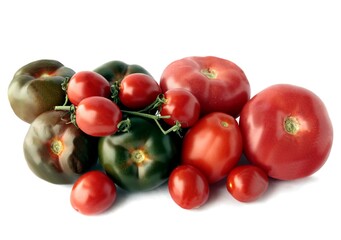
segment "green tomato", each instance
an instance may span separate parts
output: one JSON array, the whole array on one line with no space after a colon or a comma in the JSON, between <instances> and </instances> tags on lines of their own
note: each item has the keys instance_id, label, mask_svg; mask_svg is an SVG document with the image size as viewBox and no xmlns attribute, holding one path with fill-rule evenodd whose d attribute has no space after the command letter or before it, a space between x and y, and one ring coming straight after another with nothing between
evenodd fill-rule
<instances>
[{"instance_id":1,"label":"green tomato","mask_svg":"<svg viewBox=\"0 0 341 240\"><path fill-rule=\"evenodd\" d=\"M120 83L123 78L127 75L134 73L143 73L149 75L151 74L145 69L139 65L133 64L128 64L124 62L116 60L114 60L106 63L93 70L103 76L105 78L112 84L117 82Z\"/></svg>"},{"instance_id":2,"label":"green tomato","mask_svg":"<svg viewBox=\"0 0 341 240\"><path fill-rule=\"evenodd\" d=\"M78 128L71 124L69 116L62 111L55 111L51 110L43 113L36 118L32 123L25 137L23 146L25 158L30 169L40 178L46 181L57 184L68 184L72 183L83 173L89 170L97 161L97 147L98 139L89 136L84 133Z\"/></svg>"},{"instance_id":3,"label":"green tomato","mask_svg":"<svg viewBox=\"0 0 341 240\"><path fill-rule=\"evenodd\" d=\"M99 162L107 173L119 187L128 191L144 191L153 189L164 183L168 178L173 168L177 165L178 155L177 146L175 142L174 136L170 134L164 135L153 121L139 117L130 117L131 127L129 131L124 133L117 133L114 135L104 137L99 140Z\"/></svg>"},{"instance_id":4,"label":"green tomato","mask_svg":"<svg viewBox=\"0 0 341 240\"><path fill-rule=\"evenodd\" d=\"M75 72L71 69L66 67L58 61L46 59L42 59L30 63L18 69L9 85L8 90L8 98L11 106L14 112L19 118L28 123L31 123L36 117L42 113L53 109L54 106L63 105L66 95L61 85L66 78L71 78Z\"/></svg>"}]
</instances>

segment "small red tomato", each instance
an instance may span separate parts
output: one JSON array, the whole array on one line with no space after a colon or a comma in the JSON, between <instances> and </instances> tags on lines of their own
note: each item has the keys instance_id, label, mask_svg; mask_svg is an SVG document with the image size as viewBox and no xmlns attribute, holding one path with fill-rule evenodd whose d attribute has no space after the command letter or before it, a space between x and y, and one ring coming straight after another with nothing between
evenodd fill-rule
<instances>
[{"instance_id":1,"label":"small red tomato","mask_svg":"<svg viewBox=\"0 0 341 240\"><path fill-rule=\"evenodd\" d=\"M236 165L240 158L242 153L242 139L238 124L234 118L228 114L217 112L206 115L198 120L194 126L190 128L184 137L182 147L182 155L181 164L188 164L198 168L207 178L210 183L214 183L219 181L226 177L229 171Z\"/></svg>"},{"instance_id":2,"label":"small red tomato","mask_svg":"<svg viewBox=\"0 0 341 240\"><path fill-rule=\"evenodd\" d=\"M181 125L182 128L187 128L193 126L200 117L200 104L196 97L192 93L187 90L178 88L179 89L171 89L164 93L164 95L166 102L161 105L160 112L162 116L169 116L171 117L162 119L168 124L172 126L178 121Z\"/></svg>"},{"instance_id":3,"label":"small red tomato","mask_svg":"<svg viewBox=\"0 0 341 240\"><path fill-rule=\"evenodd\" d=\"M142 109L154 102L157 97L161 92L161 88L154 78L149 75L141 73L135 73L127 75L123 78L120 84L119 93L119 98L123 105L131 109L137 110L138 109Z\"/></svg>"},{"instance_id":4,"label":"small red tomato","mask_svg":"<svg viewBox=\"0 0 341 240\"><path fill-rule=\"evenodd\" d=\"M98 170L94 170L86 173L79 177L72 187L70 199L71 204L73 208L83 214L88 215L92 215L101 213L108 209L115 202L116 196L116 187L112 180L104 173Z\"/></svg>"},{"instance_id":5,"label":"small red tomato","mask_svg":"<svg viewBox=\"0 0 341 240\"><path fill-rule=\"evenodd\" d=\"M250 202L255 200L259 198L267 190L269 181L268 182L268 177L264 170L256 166L252 165L242 165L234 168L228 175L226 183L226 187L228 191L233 197L239 201L244 202Z\"/></svg>"},{"instance_id":6,"label":"small red tomato","mask_svg":"<svg viewBox=\"0 0 341 240\"><path fill-rule=\"evenodd\" d=\"M117 125L121 121L122 117L122 113L119 108L115 103L105 97L94 96L83 99L79 104L76 109L76 122L78 127L84 132L89 135L98 137L110 135L115 133L118 129Z\"/></svg>"},{"instance_id":7,"label":"small red tomato","mask_svg":"<svg viewBox=\"0 0 341 240\"><path fill-rule=\"evenodd\" d=\"M205 176L196 168L192 166L188 165L182 165L175 168L172 172L169 178L168 185L169 192L173 200L181 207L185 209L190 209L197 208L203 205L208 200L209 194L209 185L207 180Z\"/></svg>"},{"instance_id":8,"label":"small red tomato","mask_svg":"<svg viewBox=\"0 0 341 240\"><path fill-rule=\"evenodd\" d=\"M88 97L93 96L102 96L108 98L110 97L110 85L108 81L101 75L95 72L91 71L81 71L74 74L70 79L68 83L67 90L67 94L68 98L73 105L78 105L80 101Z\"/></svg>"}]
</instances>

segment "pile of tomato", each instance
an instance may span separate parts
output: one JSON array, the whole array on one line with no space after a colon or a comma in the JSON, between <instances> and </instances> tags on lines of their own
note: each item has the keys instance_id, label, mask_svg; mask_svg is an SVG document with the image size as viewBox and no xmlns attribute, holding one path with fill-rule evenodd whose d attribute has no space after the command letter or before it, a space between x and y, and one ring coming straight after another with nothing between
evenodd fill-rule
<instances>
[{"instance_id":1,"label":"pile of tomato","mask_svg":"<svg viewBox=\"0 0 341 240\"><path fill-rule=\"evenodd\" d=\"M236 199L242 202L250 202L259 199L267 190L270 179L291 180L306 177L313 174L321 168L328 158L333 143L333 129L326 107L320 98L308 89L293 85L285 84L272 85L250 98L250 84L243 70L232 61L216 57L187 57L173 61L166 67L158 81L144 68L135 64L131 65L121 61L110 61L92 70L76 72L55 60L45 59L32 62L20 68L14 75L8 89L8 99L15 114L30 125L24 140L24 155L30 169L41 179L56 184L73 184L70 200L75 210L88 215L101 213L111 207L115 201L118 187L126 191L150 191L166 183L171 197L180 207L187 209L197 208L208 202L211 185L225 180L227 191ZM241 158L246 158L249 162L241 164Z\"/></svg>"}]
</instances>

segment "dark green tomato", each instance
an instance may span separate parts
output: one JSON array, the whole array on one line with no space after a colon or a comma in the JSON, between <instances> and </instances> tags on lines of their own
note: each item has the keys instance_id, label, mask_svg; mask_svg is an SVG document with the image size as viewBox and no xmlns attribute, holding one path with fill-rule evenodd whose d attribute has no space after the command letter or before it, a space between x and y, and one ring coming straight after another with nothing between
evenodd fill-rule
<instances>
[{"instance_id":1,"label":"dark green tomato","mask_svg":"<svg viewBox=\"0 0 341 240\"><path fill-rule=\"evenodd\" d=\"M153 189L159 186L167 180L172 170L177 164L177 158L178 154L174 139L171 135L164 135L153 121L137 117L131 117L131 127L129 132L121 133L117 133L114 135L104 137L99 140L99 162L103 167L107 173L119 187L129 191L144 191Z\"/></svg>"},{"instance_id":2,"label":"dark green tomato","mask_svg":"<svg viewBox=\"0 0 341 240\"><path fill-rule=\"evenodd\" d=\"M120 83L123 78L127 75L134 73L143 73L149 75L151 75L147 70L140 66L135 64L130 65L124 62L116 60L105 63L94 70L96 72L100 74L105 78L112 84L117 82Z\"/></svg>"},{"instance_id":3,"label":"dark green tomato","mask_svg":"<svg viewBox=\"0 0 341 240\"><path fill-rule=\"evenodd\" d=\"M52 183L59 184L65 184L72 183L83 173L89 170L97 162L97 147L98 143L97 139L91 137L85 134L79 129L70 123L69 115L63 111L55 111L51 110L43 113L36 118L32 123L24 139L24 155L30 169L40 178Z\"/></svg>"},{"instance_id":4,"label":"dark green tomato","mask_svg":"<svg viewBox=\"0 0 341 240\"><path fill-rule=\"evenodd\" d=\"M29 63L18 70L15 74L8 88L8 98L11 106L15 114L24 121L30 123L39 115L45 111L52 110L54 106L63 105L65 98L65 93L61 86L65 78L70 78L75 72L71 69L66 67L61 63L54 60L42 59Z\"/></svg>"}]
</instances>

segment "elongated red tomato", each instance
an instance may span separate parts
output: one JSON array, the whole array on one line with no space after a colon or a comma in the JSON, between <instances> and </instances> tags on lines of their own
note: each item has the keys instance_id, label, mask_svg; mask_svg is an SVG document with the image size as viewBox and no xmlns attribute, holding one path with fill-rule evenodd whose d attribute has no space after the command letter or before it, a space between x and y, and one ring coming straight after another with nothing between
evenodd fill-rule
<instances>
[{"instance_id":1,"label":"elongated red tomato","mask_svg":"<svg viewBox=\"0 0 341 240\"><path fill-rule=\"evenodd\" d=\"M88 97L93 96L102 96L108 98L110 97L110 85L108 81L101 75L95 72L91 71L81 71L74 74L70 79L68 83L67 90L67 94L68 98L73 105L78 105L80 101Z\"/></svg>"},{"instance_id":2,"label":"elongated red tomato","mask_svg":"<svg viewBox=\"0 0 341 240\"><path fill-rule=\"evenodd\" d=\"M298 86L283 84L277 84L269 87L258 93L246 104L241 113L240 118L240 127L243 137L245 154L248 160L264 169L270 177L283 180L290 180L305 177L314 173L322 167L328 158L332 146L333 138L333 131L332 124L325 106L321 99L315 94L309 90Z\"/></svg>"},{"instance_id":3,"label":"elongated red tomato","mask_svg":"<svg viewBox=\"0 0 341 240\"><path fill-rule=\"evenodd\" d=\"M92 215L101 213L110 208L115 201L116 197L116 187L114 183L106 174L102 172L97 170L93 170L86 173L79 177L73 186L71 191L70 200L72 207L77 211L83 214L88 215Z\"/></svg>"},{"instance_id":4,"label":"elongated red tomato","mask_svg":"<svg viewBox=\"0 0 341 240\"><path fill-rule=\"evenodd\" d=\"M76 109L76 122L79 128L84 132L89 135L98 137L110 135L115 133L118 129L118 124L122 118L122 113L119 108L115 103L105 97L94 96L83 99L79 104Z\"/></svg>"},{"instance_id":5,"label":"elongated red tomato","mask_svg":"<svg viewBox=\"0 0 341 240\"><path fill-rule=\"evenodd\" d=\"M207 115L202 118L191 128L189 130L184 137L182 148L182 158L181 160L182 164L188 164L198 168L207 178L210 183L214 183L226 177L229 171L236 165L240 158L242 153L242 139L238 124L234 118L226 113L215 112Z\"/></svg>"},{"instance_id":6,"label":"elongated red tomato","mask_svg":"<svg viewBox=\"0 0 341 240\"><path fill-rule=\"evenodd\" d=\"M268 177L264 170L256 166L252 165L243 165L233 168L229 173L226 182L226 187L228 191L233 197L239 201L244 202L249 202L254 201L259 198L265 193L268 188L269 182Z\"/></svg>"},{"instance_id":7,"label":"elongated red tomato","mask_svg":"<svg viewBox=\"0 0 341 240\"><path fill-rule=\"evenodd\" d=\"M188 165L181 165L174 169L171 174L169 178L168 185L169 192L173 200L181 207L185 209L189 209L198 208L204 204L205 204L208 199L209 195L209 185L205 175L201 173L198 169L192 166Z\"/></svg>"}]
</instances>

